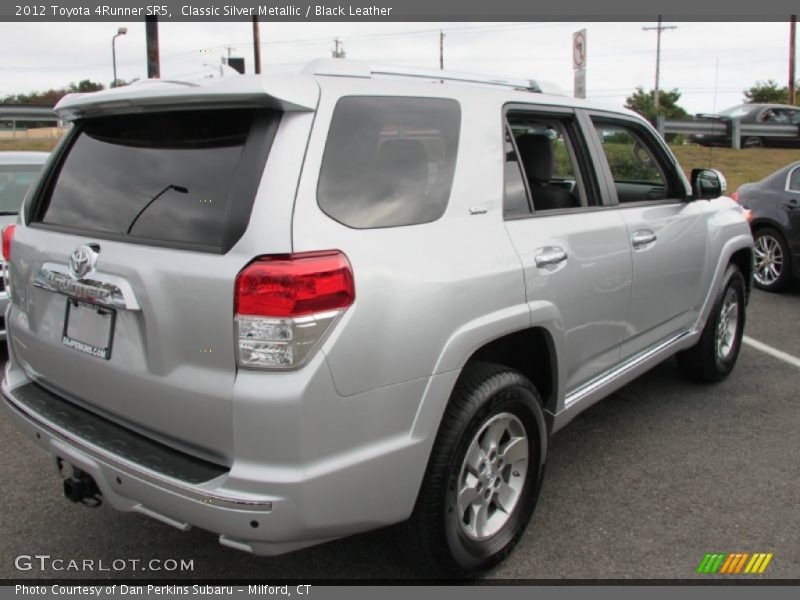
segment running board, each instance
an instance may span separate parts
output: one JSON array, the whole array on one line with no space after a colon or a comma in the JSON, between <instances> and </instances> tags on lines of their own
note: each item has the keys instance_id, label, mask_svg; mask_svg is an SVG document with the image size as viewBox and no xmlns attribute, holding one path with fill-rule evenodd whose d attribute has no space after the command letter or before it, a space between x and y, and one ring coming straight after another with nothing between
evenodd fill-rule
<instances>
[{"instance_id":1,"label":"running board","mask_svg":"<svg viewBox=\"0 0 800 600\"><path fill-rule=\"evenodd\" d=\"M691 330L686 330L671 337L635 355L626 361L577 388L565 396L564 409L568 409L620 377L631 371L691 335Z\"/></svg>"}]
</instances>

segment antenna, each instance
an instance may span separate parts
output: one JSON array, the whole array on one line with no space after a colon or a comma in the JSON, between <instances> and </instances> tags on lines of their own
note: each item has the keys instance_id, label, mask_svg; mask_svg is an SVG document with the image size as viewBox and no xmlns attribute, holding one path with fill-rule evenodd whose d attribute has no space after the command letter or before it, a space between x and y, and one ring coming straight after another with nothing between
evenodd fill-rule
<instances>
[{"instance_id":1,"label":"antenna","mask_svg":"<svg viewBox=\"0 0 800 600\"><path fill-rule=\"evenodd\" d=\"M718 73L719 61L718 56L716 60L715 73L715 78L713 100L712 110L712 114L716 115L717 94L718 80ZM708 167L712 169L713 148L713 144L709 146L709 152Z\"/></svg>"}]
</instances>

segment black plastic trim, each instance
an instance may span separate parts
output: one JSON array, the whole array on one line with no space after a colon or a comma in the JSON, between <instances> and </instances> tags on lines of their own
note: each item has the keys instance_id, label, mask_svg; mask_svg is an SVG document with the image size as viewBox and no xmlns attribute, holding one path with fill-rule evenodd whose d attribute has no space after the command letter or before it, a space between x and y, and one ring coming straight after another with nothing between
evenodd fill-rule
<instances>
[{"instance_id":1,"label":"black plastic trim","mask_svg":"<svg viewBox=\"0 0 800 600\"><path fill-rule=\"evenodd\" d=\"M132 463L165 476L191 484L199 484L228 473L227 468L198 458L172 448L123 427L61 398L32 382L13 389L14 400L26 409L43 420L45 425L49 422L79 439Z\"/></svg>"}]
</instances>

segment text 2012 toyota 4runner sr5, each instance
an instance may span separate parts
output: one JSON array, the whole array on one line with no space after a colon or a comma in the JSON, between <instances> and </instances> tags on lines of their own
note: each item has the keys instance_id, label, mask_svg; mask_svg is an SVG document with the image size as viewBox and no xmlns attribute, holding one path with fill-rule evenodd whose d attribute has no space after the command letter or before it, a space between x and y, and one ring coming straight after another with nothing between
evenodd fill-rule
<instances>
[{"instance_id":1,"label":"text 2012 toyota 4runner sr5","mask_svg":"<svg viewBox=\"0 0 800 600\"><path fill-rule=\"evenodd\" d=\"M74 124L27 199L19 222L3 234L3 250L10 263L9 360L2 389L7 415L59 463L67 497L94 503L100 496L117 509L137 511L182 528L194 525L215 532L224 545L268 556L400 521L414 553L447 575L469 575L498 562L513 548L529 521L540 488L549 436L584 409L672 354L692 378L715 381L731 372L740 349L751 270L752 238L740 206L723 196L725 182L716 171L697 170L690 187L666 145L640 116L571 98L541 93L535 82L490 80L445 73L376 68L345 60L321 60L294 76L242 76L198 82L145 82L94 94L67 96L56 109Z\"/></svg>"}]
</instances>

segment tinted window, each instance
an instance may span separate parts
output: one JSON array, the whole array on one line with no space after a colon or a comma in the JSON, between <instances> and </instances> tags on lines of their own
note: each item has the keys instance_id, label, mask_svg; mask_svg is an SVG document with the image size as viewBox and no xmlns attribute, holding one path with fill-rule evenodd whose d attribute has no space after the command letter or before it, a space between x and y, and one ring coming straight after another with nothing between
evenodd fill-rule
<instances>
[{"instance_id":1,"label":"tinted window","mask_svg":"<svg viewBox=\"0 0 800 600\"><path fill-rule=\"evenodd\" d=\"M41 169L41 165L15 165L13 166L0 166L0 214L18 214L20 206L29 187Z\"/></svg>"},{"instance_id":2,"label":"tinted window","mask_svg":"<svg viewBox=\"0 0 800 600\"><path fill-rule=\"evenodd\" d=\"M232 110L196 111L104 117L82 123L50 189L49 197L39 213L41 222L50 225L103 235L219 250L226 250L244 232L269 146L269 133L277 120L275 113L243 109Z\"/></svg>"},{"instance_id":3,"label":"tinted window","mask_svg":"<svg viewBox=\"0 0 800 600\"><path fill-rule=\"evenodd\" d=\"M506 132L505 147L504 202L504 216L509 217L530 214L531 210L528 201L528 197L523 177L517 156L511 139L511 135L507 128Z\"/></svg>"},{"instance_id":4,"label":"tinted window","mask_svg":"<svg viewBox=\"0 0 800 600\"><path fill-rule=\"evenodd\" d=\"M457 101L446 99L383 97L347 97L339 100L334 111L322 164L318 188L318 201L321 208L328 216L348 226L356 228L380 228L425 223L438 219L445 211L451 190L459 137L460 109Z\"/></svg>"}]
</instances>

